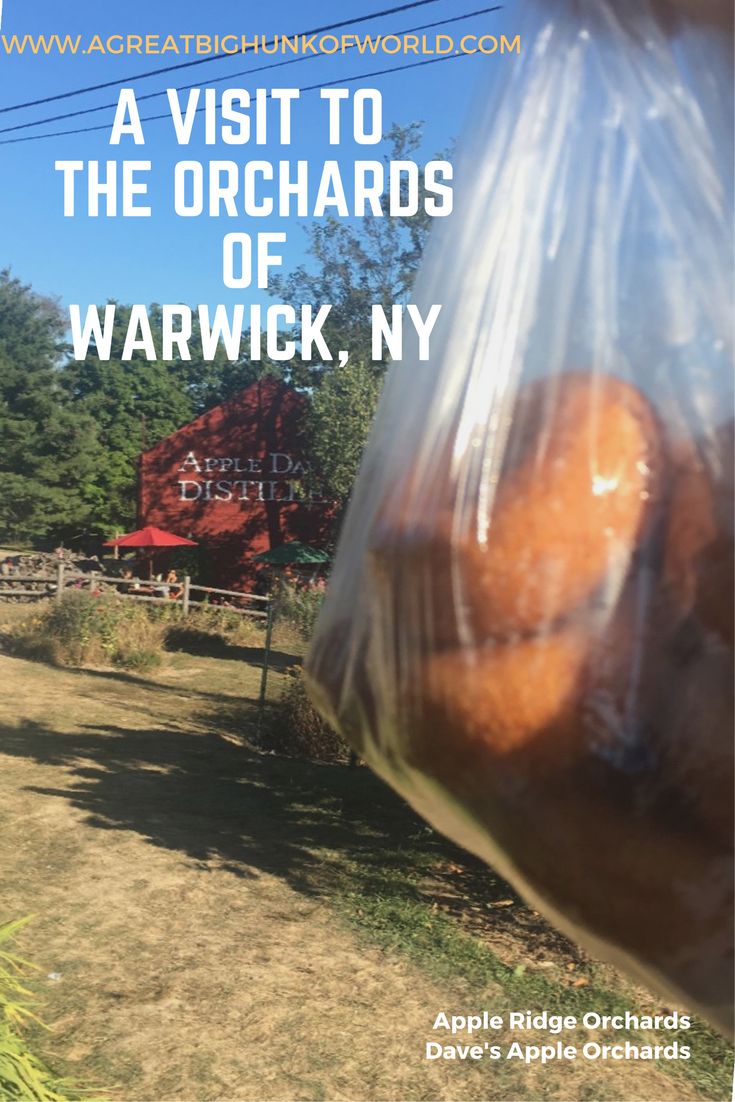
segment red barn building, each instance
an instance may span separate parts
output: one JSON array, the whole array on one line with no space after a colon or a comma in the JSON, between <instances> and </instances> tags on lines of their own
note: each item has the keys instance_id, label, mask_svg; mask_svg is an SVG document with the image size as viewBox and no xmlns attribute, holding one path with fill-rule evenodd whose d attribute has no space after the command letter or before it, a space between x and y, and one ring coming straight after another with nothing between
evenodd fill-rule
<instances>
[{"instance_id":1,"label":"red barn building","mask_svg":"<svg viewBox=\"0 0 735 1102\"><path fill-rule=\"evenodd\" d=\"M139 523L153 525L193 539L199 544L200 573L204 583L225 588L249 589L259 571L251 557L293 539L319 547L324 542L331 510L307 477L311 469L303 432L305 399L290 387L266 377L178 430L141 455L139 470Z\"/></svg>"}]
</instances>

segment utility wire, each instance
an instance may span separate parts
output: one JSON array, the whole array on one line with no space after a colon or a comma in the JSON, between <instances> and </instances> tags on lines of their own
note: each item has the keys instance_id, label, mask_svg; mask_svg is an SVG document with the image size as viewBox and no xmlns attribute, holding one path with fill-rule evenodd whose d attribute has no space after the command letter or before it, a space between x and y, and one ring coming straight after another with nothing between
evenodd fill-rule
<instances>
[{"instance_id":1,"label":"utility wire","mask_svg":"<svg viewBox=\"0 0 735 1102\"><path fill-rule=\"evenodd\" d=\"M68 112L42 119L0 128L0 135L24 130L68 119L80 117L101 111L115 109L117 103L108 103L99 106ZM320 54L309 54L238 71L207 81L208 86L225 82L241 76L248 76L268 70L296 64L301 62L319 60ZM436 28L500 10L500 5L493 6L394 32L398 35L404 35ZM168 89L136 96L137 103L166 96ZM198 86L197 82L174 88L178 92L187 91ZM354 44L346 49L353 50L358 47Z\"/></svg>"},{"instance_id":2,"label":"utility wire","mask_svg":"<svg viewBox=\"0 0 735 1102\"><path fill-rule=\"evenodd\" d=\"M12 111L40 105L128 83L135 80L142 80L161 74L184 69L232 57L231 52L222 52L206 57L159 68L106 82L76 89L55 95L0 108L0 114ZM291 35L286 37L297 37L314 35L413 9L437 2L437 0L413 0L394 7L344 20L301 32L296 36Z\"/></svg>"},{"instance_id":3,"label":"utility wire","mask_svg":"<svg viewBox=\"0 0 735 1102\"><path fill-rule=\"evenodd\" d=\"M352 83L374 77L418 68L451 60L457 60L471 57L476 55L459 53L440 56L404 65L376 70L366 73L305 86L297 89L300 93ZM4 145L43 140L47 138L93 132L104 130L109 130L109 124L103 124L94 126L7 139L0 140L0 146ZM171 118L170 113L163 113L158 115L146 116L139 119L142 123ZM194 113L198 114L205 110L206 104L197 108ZM272 98L269 92L265 99Z\"/></svg>"}]
</instances>

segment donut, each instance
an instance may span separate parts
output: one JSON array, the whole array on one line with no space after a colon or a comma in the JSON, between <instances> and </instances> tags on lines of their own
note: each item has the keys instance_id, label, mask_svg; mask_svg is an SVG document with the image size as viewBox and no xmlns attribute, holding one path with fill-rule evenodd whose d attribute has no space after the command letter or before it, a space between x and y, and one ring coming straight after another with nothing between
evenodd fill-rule
<instances>
[{"instance_id":1,"label":"donut","mask_svg":"<svg viewBox=\"0 0 735 1102\"><path fill-rule=\"evenodd\" d=\"M491 504L486 538L478 538L478 515L459 515L447 508L428 518L401 511L391 503L377 520L369 550L380 603L400 609L400 619L430 649L535 632L577 609L603 584L621 587L633 552L643 546L660 512L665 492L665 456L659 427L648 403L636 389L615 378L573 373L532 384L519 397L497 492Z\"/></svg>"},{"instance_id":2,"label":"donut","mask_svg":"<svg viewBox=\"0 0 735 1102\"><path fill-rule=\"evenodd\" d=\"M529 771L548 776L564 770L584 752L576 719L580 711L583 671L590 641L581 628L567 629L510 643L490 643L478 650L451 650L428 657L424 665L424 681L420 698L409 698L410 714L404 718L404 726L415 736L407 750L408 760L442 775L461 747L462 755L493 778L492 783L515 779L508 775L507 762L512 762L515 773Z\"/></svg>"},{"instance_id":3,"label":"donut","mask_svg":"<svg viewBox=\"0 0 735 1102\"><path fill-rule=\"evenodd\" d=\"M655 705L650 714L651 744L655 747L661 771L661 783L680 793L687 812L710 832L714 843L726 850L732 845L734 779L733 716L733 653L718 636L705 630L695 622L688 622L675 637L664 641L663 668L653 682L657 690Z\"/></svg>"},{"instance_id":4,"label":"donut","mask_svg":"<svg viewBox=\"0 0 735 1102\"><path fill-rule=\"evenodd\" d=\"M708 463L700 450L691 445L679 448L672 479L672 494L666 533L665 580L677 593L684 613L691 613L732 647L734 615L732 595L735 590L735 552L733 536L733 449L734 427L731 421L718 431L710 445Z\"/></svg>"}]
</instances>

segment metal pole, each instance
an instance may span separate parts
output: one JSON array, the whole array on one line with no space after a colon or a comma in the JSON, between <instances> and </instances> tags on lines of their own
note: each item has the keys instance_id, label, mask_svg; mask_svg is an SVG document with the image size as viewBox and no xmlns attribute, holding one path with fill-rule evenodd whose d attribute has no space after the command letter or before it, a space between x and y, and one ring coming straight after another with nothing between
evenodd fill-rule
<instances>
[{"instance_id":1,"label":"metal pole","mask_svg":"<svg viewBox=\"0 0 735 1102\"><path fill-rule=\"evenodd\" d=\"M267 682L271 647L274 616L273 601L272 599L268 602L265 645L260 690L257 725L257 737L261 732L266 699Z\"/></svg>"},{"instance_id":2,"label":"metal pole","mask_svg":"<svg viewBox=\"0 0 735 1102\"><path fill-rule=\"evenodd\" d=\"M189 575L185 575L183 581L182 604L183 615L188 617L190 605L190 596L191 578Z\"/></svg>"},{"instance_id":3,"label":"metal pole","mask_svg":"<svg viewBox=\"0 0 735 1102\"><path fill-rule=\"evenodd\" d=\"M57 585L55 597L56 603L60 603L63 598L65 565L63 559L60 559L57 565Z\"/></svg>"}]
</instances>

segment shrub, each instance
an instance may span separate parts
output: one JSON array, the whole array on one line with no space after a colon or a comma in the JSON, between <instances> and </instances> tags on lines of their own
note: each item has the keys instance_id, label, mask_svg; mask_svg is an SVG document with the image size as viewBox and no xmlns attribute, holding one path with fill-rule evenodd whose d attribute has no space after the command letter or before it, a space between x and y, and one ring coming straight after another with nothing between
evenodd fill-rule
<instances>
[{"instance_id":1,"label":"shrub","mask_svg":"<svg viewBox=\"0 0 735 1102\"><path fill-rule=\"evenodd\" d=\"M325 589L318 586L299 586L284 579L279 583L275 592L275 613L277 621L286 621L294 625L303 639L308 640L312 637L325 595Z\"/></svg>"},{"instance_id":2,"label":"shrub","mask_svg":"<svg viewBox=\"0 0 735 1102\"><path fill-rule=\"evenodd\" d=\"M222 636L229 644L240 645L263 645L263 637L264 633L263 622L228 608L215 605L202 604L197 606L192 606L192 622L200 631Z\"/></svg>"},{"instance_id":3,"label":"shrub","mask_svg":"<svg viewBox=\"0 0 735 1102\"><path fill-rule=\"evenodd\" d=\"M279 700L270 708L261 738L262 748L274 750L285 755L305 757L318 761L344 763L349 760L349 749L340 736L322 718L312 704L307 694L301 669L297 668L288 674L288 683Z\"/></svg>"},{"instance_id":4,"label":"shrub","mask_svg":"<svg viewBox=\"0 0 735 1102\"><path fill-rule=\"evenodd\" d=\"M41 614L24 621L11 631L9 642L12 652L28 658L69 666L94 665L112 665L123 669L150 670L160 664L162 644L167 617L114 595L95 596L81 591L71 591L63 596L62 600L47 607Z\"/></svg>"},{"instance_id":5,"label":"shrub","mask_svg":"<svg viewBox=\"0 0 735 1102\"><path fill-rule=\"evenodd\" d=\"M35 609L30 616L26 608L22 621L3 624L3 639L9 650L19 656L63 666L106 665L143 672L156 668L161 663L164 649L216 657L227 657L233 646L263 647L264 643L263 621L252 619L229 609L207 606L193 607L190 619L183 620L180 606L174 602L147 604L108 593L96 596L82 590L70 590L59 603L50 603Z\"/></svg>"},{"instance_id":6,"label":"shrub","mask_svg":"<svg viewBox=\"0 0 735 1102\"><path fill-rule=\"evenodd\" d=\"M149 672L160 667L162 660L160 650L156 647L140 647L120 648L113 656L113 665L119 668L142 673Z\"/></svg>"},{"instance_id":7,"label":"shrub","mask_svg":"<svg viewBox=\"0 0 735 1102\"><path fill-rule=\"evenodd\" d=\"M243 646L264 647L264 630L261 622L227 608L204 605L192 608L190 619L175 623L165 631L165 649L172 651L182 651L192 654L215 657L227 657L231 647Z\"/></svg>"}]
</instances>

